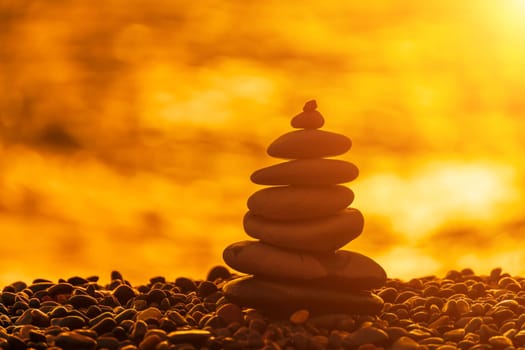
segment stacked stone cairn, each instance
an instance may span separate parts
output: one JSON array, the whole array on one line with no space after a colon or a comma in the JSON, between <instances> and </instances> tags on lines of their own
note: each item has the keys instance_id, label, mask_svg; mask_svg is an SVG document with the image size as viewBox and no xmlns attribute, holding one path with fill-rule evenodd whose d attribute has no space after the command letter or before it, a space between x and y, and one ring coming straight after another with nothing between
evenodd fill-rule
<instances>
[{"instance_id":1,"label":"stacked stone cairn","mask_svg":"<svg viewBox=\"0 0 525 350\"><path fill-rule=\"evenodd\" d=\"M292 127L299 129L280 136L268 147L267 152L271 157L289 159L289 161L254 171L250 179L257 184L274 186L257 191L247 201L249 210L244 218L245 233L258 240L249 240L235 243L227 247L223 253L224 261L235 270L249 274L229 282L224 287L225 296L235 303L263 310L270 314L285 314L301 309L320 314L329 313L376 314L381 310L384 301L370 291L381 286L386 282L386 274L383 268L372 259L359 253L340 249L361 234L365 219L357 209L348 208L354 198L353 192L341 184L355 179L358 175L358 168L350 162L327 158L345 154L351 147L351 140L342 134L319 130L324 124L324 118L317 110L317 103L313 100L306 103L302 112L291 120Z\"/></svg>"}]
</instances>

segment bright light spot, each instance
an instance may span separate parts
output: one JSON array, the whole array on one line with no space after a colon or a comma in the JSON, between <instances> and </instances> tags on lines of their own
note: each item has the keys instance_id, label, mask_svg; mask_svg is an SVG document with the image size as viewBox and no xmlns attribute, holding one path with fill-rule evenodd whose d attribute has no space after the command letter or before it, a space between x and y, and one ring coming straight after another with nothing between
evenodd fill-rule
<instances>
[{"instance_id":1,"label":"bright light spot","mask_svg":"<svg viewBox=\"0 0 525 350\"><path fill-rule=\"evenodd\" d=\"M510 35L525 31L525 0L507 0L503 1L486 2L482 5L483 11L488 21L487 23L494 22L494 29L495 29L502 33Z\"/></svg>"},{"instance_id":2,"label":"bright light spot","mask_svg":"<svg viewBox=\"0 0 525 350\"><path fill-rule=\"evenodd\" d=\"M522 12L522 14L525 14L525 1L523 0L507 0L509 4L508 5L509 7ZM501 3L504 4L504 3L505 2Z\"/></svg>"},{"instance_id":3,"label":"bright light spot","mask_svg":"<svg viewBox=\"0 0 525 350\"><path fill-rule=\"evenodd\" d=\"M415 248L403 247L398 247L391 250L386 254L378 257L374 257L382 266L386 267L388 277L403 278L410 278L416 276L424 276L428 275L428 271L435 271L440 269L440 263Z\"/></svg>"},{"instance_id":4,"label":"bright light spot","mask_svg":"<svg viewBox=\"0 0 525 350\"><path fill-rule=\"evenodd\" d=\"M452 221L464 221L487 222L510 215L506 211L511 204L518 199L513 169L509 165L501 164L446 162L442 161L424 165L412 172L410 176L404 177L381 173L362 180L355 187L360 187L356 192L365 194L359 197L363 211L388 217L392 220L391 224L395 230L410 240L422 239Z\"/></svg>"}]
</instances>

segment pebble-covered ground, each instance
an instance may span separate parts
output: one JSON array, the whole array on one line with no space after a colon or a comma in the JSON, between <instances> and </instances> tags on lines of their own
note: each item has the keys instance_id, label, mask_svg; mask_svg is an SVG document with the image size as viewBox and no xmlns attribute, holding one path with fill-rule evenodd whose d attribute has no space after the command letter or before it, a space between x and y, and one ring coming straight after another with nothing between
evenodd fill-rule
<instances>
[{"instance_id":1,"label":"pebble-covered ground","mask_svg":"<svg viewBox=\"0 0 525 350\"><path fill-rule=\"evenodd\" d=\"M404 281L389 279L386 286L376 291L385 301L384 309L379 316L356 316L345 314L313 316L306 310L299 310L283 320L270 320L257 310L242 308L225 300L220 289L224 282L234 277L226 268L219 266L211 269L205 281L181 277L171 281L161 277L153 277L147 285L132 286L116 271L111 274L111 282L107 285L100 285L97 277L74 277L56 282L40 279L28 283L16 282L3 288L0 299L0 348L12 350L35 349L89 350L93 349L152 350L185 349L263 349L267 350L370 349L525 349L525 278L508 276L496 268L487 276L475 275L472 270L450 271L443 279L432 276Z\"/></svg>"}]
</instances>

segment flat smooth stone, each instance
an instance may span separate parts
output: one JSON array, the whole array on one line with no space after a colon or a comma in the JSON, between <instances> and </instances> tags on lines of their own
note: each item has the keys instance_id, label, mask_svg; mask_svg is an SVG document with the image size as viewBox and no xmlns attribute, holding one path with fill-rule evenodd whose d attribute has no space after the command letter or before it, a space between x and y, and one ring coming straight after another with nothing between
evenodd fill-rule
<instances>
[{"instance_id":1,"label":"flat smooth stone","mask_svg":"<svg viewBox=\"0 0 525 350\"><path fill-rule=\"evenodd\" d=\"M266 185L318 185L339 184L349 182L357 178L359 171L357 167L352 163L343 160L316 158L310 159L299 159L281 163L257 170L251 176L251 181L257 184Z\"/></svg>"},{"instance_id":2,"label":"flat smooth stone","mask_svg":"<svg viewBox=\"0 0 525 350\"><path fill-rule=\"evenodd\" d=\"M295 128L312 129L317 129L321 128L324 124L324 119L320 112L313 110L309 110L300 113L294 117L291 121L291 126Z\"/></svg>"},{"instance_id":3,"label":"flat smooth stone","mask_svg":"<svg viewBox=\"0 0 525 350\"><path fill-rule=\"evenodd\" d=\"M351 204L354 198L354 194L349 188L339 185L329 185L325 186L285 186L265 188L254 193L248 198L247 205L250 210L255 215L270 219L281 220L291 220L310 219L317 218L334 214L347 207Z\"/></svg>"},{"instance_id":4,"label":"flat smooth stone","mask_svg":"<svg viewBox=\"0 0 525 350\"><path fill-rule=\"evenodd\" d=\"M251 276L246 276L226 283L223 289L226 298L232 302L239 305L256 308L267 314L274 316L287 317L296 310L305 309L309 310L311 315L335 313L346 313L351 315L364 314L374 315L380 312L384 303L382 299L370 292L352 292L297 285L290 283L282 283Z\"/></svg>"},{"instance_id":5,"label":"flat smooth stone","mask_svg":"<svg viewBox=\"0 0 525 350\"><path fill-rule=\"evenodd\" d=\"M333 253L317 254L295 251L277 247L257 241L241 241L228 246L223 253L223 259L229 266L238 271L281 281L293 281L298 284L311 285L321 288L327 288L355 290L368 290L380 287L386 282L386 274L383 268L372 259L359 253L342 250Z\"/></svg>"},{"instance_id":6,"label":"flat smooth stone","mask_svg":"<svg viewBox=\"0 0 525 350\"><path fill-rule=\"evenodd\" d=\"M265 275L277 278L286 279L291 277L295 279L312 279L326 277L326 270L320 262L315 257L279 248L256 241L242 241L231 244L223 252L223 259L229 266L238 271L251 274L260 275Z\"/></svg>"},{"instance_id":7,"label":"flat smooth stone","mask_svg":"<svg viewBox=\"0 0 525 350\"><path fill-rule=\"evenodd\" d=\"M290 132L283 135L278 138L269 145L267 152L270 156L280 158L291 159L314 158L337 156L345 153L350 149L352 144L350 139L344 135L326 131L313 129L305 129Z\"/></svg>"},{"instance_id":8,"label":"flat smooth stone","mask_svg":"<svg viewBox=\"0 0 525 350\"><path fill-rule=\"evenodd\" d=\"M269 220L255 215L250 211L245 215L243 221L245 232L252 237L269 244L281 247L313 252L333 252L359 236L363 229L364 223L364 219L361 213L356 209L352 208L348 208L336 214L326 217L312 220L282 221Z\"/></svg>"}]
</instances>

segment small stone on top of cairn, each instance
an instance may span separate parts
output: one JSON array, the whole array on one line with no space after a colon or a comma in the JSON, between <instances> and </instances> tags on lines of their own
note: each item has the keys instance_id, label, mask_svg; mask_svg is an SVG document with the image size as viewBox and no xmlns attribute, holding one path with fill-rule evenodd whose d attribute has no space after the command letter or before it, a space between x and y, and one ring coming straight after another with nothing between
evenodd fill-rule
<instances>
[{"instance_id":1,"label":"small stone on top of cairn","mask_svg":"<svg viewBox=\"0 0 525 350\"><path fill-rule=\"evenodd\" d=\"M302 112L294 117L291 122L292 127L296 128L309 129L316 129L321 128L324 124L324 119L322 115L317 111L317 104L315 100L311 100L306 102L303 108L303 112Z\"/></svg>"},{"instance_id":2,"label":"small stone on top of cairn","mask_svg":"<svg viewBox=\"0 0 525 350\"><path fill-rule=\"evenodd\" d=\"M324 125L324 119L317 109L317 103L313 100L306 103L302 112L292 119L292 127L300 129L282 135L269 145L267 152L270 156L291 160L255 171L250 178L255 184L274 186L254 192L248 200L248 211L244 218L244 229L249 236L255 239L234 243L224 250L223 258L229 266L248 275L229 282L224 286L225 296L232 301L245 306L258 308L270 314L287 314L299 309L307 309L314 313L378 314L384 301L370 291L383 286L386 281L386 274L383 268L372 259L359 253L340 249L361 234L364 224L363 216L357 209L347 207L353 202L354 194L350 189L340 184L354 180L358 175L358 168L350 162L326 158L342 155L351 148L351 140L343 135L318 129Z\"/></svg>"}]
</instances>

